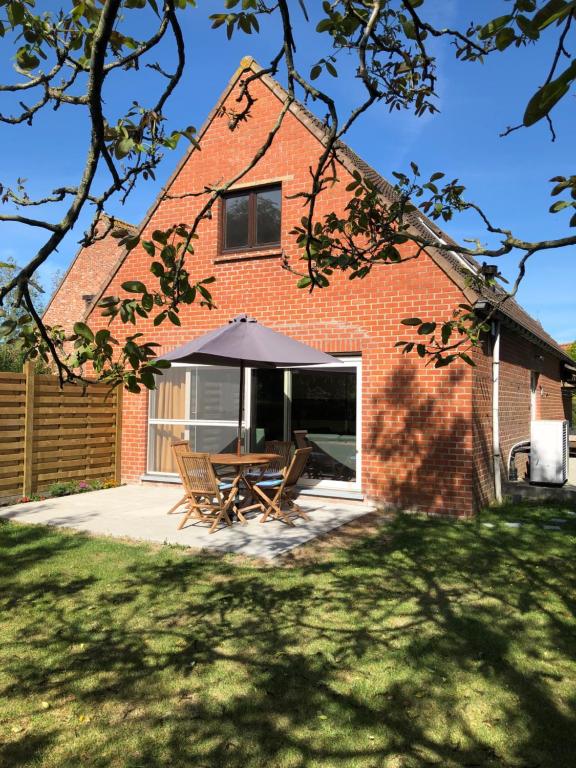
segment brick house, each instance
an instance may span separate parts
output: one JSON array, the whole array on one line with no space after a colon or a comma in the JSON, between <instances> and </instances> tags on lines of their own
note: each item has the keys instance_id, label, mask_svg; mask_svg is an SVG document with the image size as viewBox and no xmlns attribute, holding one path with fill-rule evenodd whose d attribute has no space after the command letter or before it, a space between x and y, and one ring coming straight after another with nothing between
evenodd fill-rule
<instances>
[{"instance_id":1,"label":"brick house","mask_svg":"<svg viewBox=\"0 0 576 768\"><path fill-rule=\"evenodd\" d=\"M296 288L294 276L282 268L282 257L295 263L299 254L289 231L302 217L302 202L292 196L309 185L309 169L318 157L326 134L321 123L300 104L292 105L268 152L215 206L212 217L202 222L191 271L196 279L215 274L214 295L218 308L210 312L195 305L183 308L180 328L166 323L157 328L140 320L139 329L169 350L245 312L273 328L334 355L334 365L322 370L252 371L246 393L246 436L251 447L263 438L288 438L295 428L304 429L329 458L305 479L308 492L380 500L400 507L463 516L495 497L494 467L505 467L511 445L529 436L530 418L565 418L569 404L564 382L570 378L569 357L536 321L511 300L504 304L482 346L474 351L476 368L460 363L436 370L394 348L395 342L412 334L399 321L413 315L444 321L461 301L489 308L498 298L498 289L479 295L471 290L465 277L479 268L472 260L430 248L417 259L375 268L367 278L350 283L345 276L337 276L329 289L309 293ZM169 442L186 436L196 450L219 451L232 442L238 398L237 368L173 367L155 392L124 396L122 452L123 479L127 482L175 482ZM251 84L254 101L249 119L230 129L230 112L239 109L237 99L242 78L260 68L251 58L244 58L200 132L200 150L190 148L140 226L142 237L193 217L203 199L188 193L221 183L243 168L271 131L287 95L269 75ZM129 279L150 280L150 258L140 246L128 254L107 253L106 279L83 315L95 328L105 325L97 310L98 299L107 294L122 295L121 283ZM373 180L385 198L393 194L391 186L344 144L338 148L338 182L319 199L317 214L343 210L349 196L345 188L355 170ZM82 251L59 291L70 298L84 291L82 274L94 264ZM499 440L493 446L493 371L499 347ZM413 227L443 243L451 240L421 214L413 216ZM402 255L410 256L416 249L407 243ZM124 330L114 325L116 336Z\"/></svg>"}]
</instances>

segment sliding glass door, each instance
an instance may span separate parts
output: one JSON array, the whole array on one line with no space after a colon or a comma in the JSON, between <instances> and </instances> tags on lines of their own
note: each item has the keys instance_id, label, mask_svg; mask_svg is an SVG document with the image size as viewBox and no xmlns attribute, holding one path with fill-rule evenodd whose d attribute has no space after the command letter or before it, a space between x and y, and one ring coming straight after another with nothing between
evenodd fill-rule
<instances>
[{"instance_id":1,"label":"sliding glass door","mask_svg":"<svg viewBox=\"0 0 576 768\"><path fill-rule=\"evenodd\" d=\"M266 440L293 440L296 432L299 443L311 446L312 452L301 484L322 490L360 491L361 387L361 362L359 358L342 358L327 366L282 370L269 369L246 371L244 435L248 438L246 447L250 450L261 450ZM176 470L170 444L175 440L187 439L192 450L213 453L235 450L239 396L239 368L211 366L192 366L175 364L157 382L157 389L150 394L148 445L148 473L152 475L174 475Z\"/></svg>"},{"instance_id":2,"label":"sliding glass door","mask_svg":"<svg viewBox=\"0 0 576 768\"><path fill-rule=\"evenodd\" d=\"M251 441L254 446L262 447L265 440L298 438L299 444L312 446L312 452L302 484L328 490L360 490L360 417L361 362L359 358L344 358L330 365L288 370L254 370L252 388L253 393Z\"/></svg>"}]
</instances>

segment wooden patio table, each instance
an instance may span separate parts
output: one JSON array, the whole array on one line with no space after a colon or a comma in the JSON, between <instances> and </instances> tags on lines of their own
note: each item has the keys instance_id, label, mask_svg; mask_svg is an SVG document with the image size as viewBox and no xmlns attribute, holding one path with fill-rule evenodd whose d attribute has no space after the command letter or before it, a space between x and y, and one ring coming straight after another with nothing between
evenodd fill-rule
<instances>
[{"instance_id":1,"label":"wooden patio table","mask_svg":"<svg viewBox=\"0 0 576 768\"><path fill-rule=\"evenodd\" d=\"M230 453L219 453L215 454L210 454L210 460L212 464L217 465L234 466L236 470L236 474L233 482L237 481L239 487L243 484L248 492L248 500L253 497L251 481L247 479L245 475L246 469L252 466L258 466L262 467L262 473L268 464L280 458L279 454L269 453L246 453L242 454ZM244 505L235 508L238 517L241 523L247 523L243 513L255 509L263 509L263 505L259 502L249 505Z\"/></svg>"}]
</instances>

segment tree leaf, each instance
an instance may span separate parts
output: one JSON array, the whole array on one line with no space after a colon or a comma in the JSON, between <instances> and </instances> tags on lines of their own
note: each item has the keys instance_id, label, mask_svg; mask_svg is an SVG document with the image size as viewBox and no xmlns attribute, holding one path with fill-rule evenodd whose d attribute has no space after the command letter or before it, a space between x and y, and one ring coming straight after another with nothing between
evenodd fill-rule
<instances>
[{"instance_id":1,"label":"tree leaf","mask_svg":"<svg viewBox=\"0 0 576 768\"><path fill-rule=\"evenodd\" d=\"M146 293L147 289L145 285L140 281L135 280L133 281L127 281L123 283L121 287L127 292L132 293Z\"/></svg>"},{"instance_id":2,"label":"tree leaf","mask_svg":"<svg viewBox=\"0 0 576 768\"><path fill-rule=\"evenodd\" d=\"M94 335L90 328L86 324L82 322L76 322L73 327L73 330L76 335L82 337L90 342L94 342Z\"/></svg>"},{"instance_id":3,"label":"tree leaf","mask_svg":"<svg viewBox=\"0 0 576 768\"><path fill-rule=\"evenodd\" d=\"M523 120L524 125L528 127L534 124L547 115L555 105L568 91L572 82L576 77L576 59L559 77L539 89L530 100L526 108Z\"/></svg>"},{"instance_id":4,"label":"tree leaf","mask_svg":"<svg viewBox=\"0 0 576 768\"><path fill-rule=\"evenodd\" d=\"M410 318L406 318L401 320L401 324L408 326L420 326L423 322L420 318L414 317Z\"/></svg>"}]
</instances>

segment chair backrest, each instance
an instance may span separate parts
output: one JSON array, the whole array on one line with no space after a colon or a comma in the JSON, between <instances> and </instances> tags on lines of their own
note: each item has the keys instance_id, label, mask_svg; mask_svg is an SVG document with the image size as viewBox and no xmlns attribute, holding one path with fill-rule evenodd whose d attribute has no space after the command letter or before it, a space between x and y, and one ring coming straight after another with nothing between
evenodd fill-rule
<instances>
[{"instance_id":1,"label":"chair backrest","mask_svg":"<svg viewBox=\"0 0 576 768\"><path fill-rule=\"evenodd\" d=\"M220 495L217 478L208 453L199 453L187 452L180 454L177 458L181 471L182 480L185 488L188 493L194 495L205 495L219 497Z\"/></svg>"},{"instance_id":2,"label":"chair backrest","mask_svg":"<svg viewBox=\"0 0 576 768\"><path fill-rule=\"evenodd\" d=\"M173 453L176 458L183 453L187 453L190 452L190 445L188 440L179 440L171 442L171 448Z\"/></svg>"},{"instance_id":3,"label":"chair backrest","mask_svg":"<svg viewBox=\"0 0 576 768\"><path fill-rule=\"evenodd\" d=\"M190 452L190 445L188 440L179 440L171 442L171 448L175 463L182 480L182 473L181 468L179 462L179 456L185 453Z\"/></svg>"},{"instance_id":4,"label":"chair backrest","mask_svg":"<svg viewBox=\"0 0 576 768\"><path fill-rule=\"evenodd\" d=\"M277 472L281 472L289 465L291 456L291 441L272 440L270 441L265 441L265 445L264 452L278 454L280 458L271 462L266 468L267 471Z\"/></svg>"},{"instance_id":5,"label":"chair backrest","mask_svg":"<svg viewBox=\"0 0 576 768\"><path fill-rule=\"evenodd\" d=\"M284 487L292 487L298 482L305 468L307 462L312 451L311 447L306 448L297 448L291 462L286 472L285 477Z\"/></svg>"},{"instance_id":6,"label":"chair backrest","mask_svg":"<svg viewBox=\"0 0 576 768\"><path fill-rule=\"evenodd\" d=\"M303 449L309 447L309 442L307 438L307 430L294 430L293 433L294 441L297 449Z\"/></svg>"}]
</instances>

